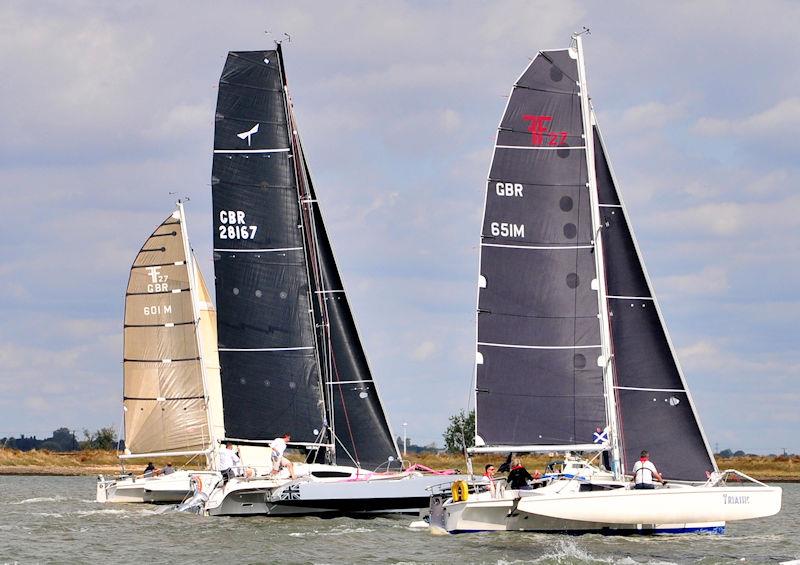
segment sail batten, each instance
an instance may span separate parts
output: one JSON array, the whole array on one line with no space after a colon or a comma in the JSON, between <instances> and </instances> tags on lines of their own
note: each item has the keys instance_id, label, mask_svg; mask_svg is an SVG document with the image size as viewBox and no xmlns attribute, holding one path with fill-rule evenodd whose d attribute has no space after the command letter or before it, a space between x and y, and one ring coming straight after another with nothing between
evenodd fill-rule
<instances>
[{"instance_id":1,"label":"sail batten","mask_svg":"<svg viewBox=\"0 0 800 565\"><path fill-rule=\"evenodd\" d=\"M398 455L353 320L321 213L291 107L280 48L276 51L230 52L220 79L216 118L212 188L215 220L214 251L219 317L219 343L227 436L253 443L263 442L290 432L293 444L325 448L317 451L320 460L331 460L335 452L365 467L375 467Z\"/></svg>"},{"instance_id":2,"label":"sail batten","mask_svg":"<svg viewBox=\"0 0 800 565\"><path fill-rule=\"evenodd\" d=\"M180 206L153 233L143 245L131 268L125 300L123 369L124 373L123 400L126 450L133 453L176 452L208 449L214 436L209 422L203 358L192 288L200 274L190 272L188 245Z\"/></svg>"},{"instance_id":3,"label":"sail batten","mask_svg":"<svg viewBox=\"0 0 800 565\"><path fill-rule=\"evenodd\" d=\"M540 52L515 83L499 126L487 187L480 253L480 276L477 323L476 406L477 435L487 444L516 446L547 445L586 445L597 428L605 426L602 371L596 364L600 340L596 292L590 286L596 277L581 111L576 62L567 51Z\"/></svg>"},{"instance_id":4,"label":"sail batten","mask_svg":"<svg viewBox=\"0 0 800 565\"><path fill-rule=\"evenodd\" d=\"M606 153L599 127L594 125L595 162L605 245L606 268L613 354L620 432L625 467L630 470L641 449L648 449L655 460L660 461L660 470L665 477L686 480L704 480L707 473L717 468L668 334L625 208Z\"/></svg>"}]
</instances>

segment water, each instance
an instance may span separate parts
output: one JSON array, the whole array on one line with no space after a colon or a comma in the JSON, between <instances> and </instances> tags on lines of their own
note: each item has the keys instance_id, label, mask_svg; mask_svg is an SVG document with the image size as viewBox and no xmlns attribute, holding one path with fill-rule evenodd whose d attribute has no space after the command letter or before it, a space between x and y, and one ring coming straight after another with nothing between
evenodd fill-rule
<instances>
[{"instance_id":1,"label":"water","mask_svg":"<svg viewBox=\"0 0 800 565\"><path fill-rule=\"evenodd\" d=\"M141 564L202 562L238 564L253 563L505 563L567 564L580 563L658 564L677 563L775 563L800 558L800 484L784 484L783 511L775 517L730 525L725 536L699 535L640 537L571 536L516 533L433 535L424 530L412 530L407 527L411 520L406 517L365 519L271 518L206 518L193 515L161 513L164 507L145 505L99 504L94 501L95 484L92 477L0 477L0 563L130 563Z\"/></svg>"}]
</instances>

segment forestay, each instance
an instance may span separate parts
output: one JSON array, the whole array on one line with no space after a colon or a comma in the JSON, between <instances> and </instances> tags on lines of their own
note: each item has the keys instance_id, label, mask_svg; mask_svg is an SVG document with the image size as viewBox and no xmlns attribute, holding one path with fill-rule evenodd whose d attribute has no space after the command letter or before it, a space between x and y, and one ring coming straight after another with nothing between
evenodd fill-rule
<instances>
[{"instance_id":1,"label":"forestay","mask_svg":"<svg viewBox=\"0 0 800 565\"><path fill-rule=\"evenodd\" d=\"M285 99L277 52L230 52L220 79L217 105L212 180L214 231L214 261L218 315L218 336L226 435L231 438L264 442L288 432L296 442L314 443L325 422L321 378L315 352L315 339L296 182L290 149Z\"/></svg>"},{"instance_id":2,"label":"forestay","mask_svg":"<svg viewBox=\"0 0 800 565\"><path fill-rule=\"evenodd\" d=\"M220 317L220 350L227 435L236 439L267 440L289 431L294 442L317 443L326 447L317 452L317 460L347 461L372 468L398 455L360 340L321 214L289 99L279 46L278 51L230 52L220 83L215 140L213 191L215 222L215 266Z\"/></svg>"},{"instance_id":3,"label":"forestay","mask_svg":"<svg viewBox=\"0 0 800 565\"><path fill-rule=\"evenodd\" d=\"M718 470L701 427L692 400L673 350L629 222L627 213L618 191L606 156L599 128L594 128L595 165L603 234L608 304L619 419L619 432L624 468L630 470L638 458L641 449L646 448L664 476L673 479L706 480L706 472Z\"/></svg>"}]
</instances>

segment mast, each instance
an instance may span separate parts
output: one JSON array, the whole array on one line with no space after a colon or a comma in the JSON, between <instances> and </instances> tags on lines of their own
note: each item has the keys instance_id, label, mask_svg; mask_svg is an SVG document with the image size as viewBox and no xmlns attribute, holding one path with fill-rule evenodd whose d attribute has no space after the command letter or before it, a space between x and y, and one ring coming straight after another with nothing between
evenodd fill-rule
<instances>
[{"instance_id":1,"label":"mast","mask_svg":"<svg viewBox=\"0 0 800 565\"><path fill-rule=\"evenodd\" d=\"M286 113L290 131L293 166L297 182L298 198L312 294L312 300L323 394L327 417L326 425L329 444L326 455L328 461L335 461L342 453L358 467L373 468L391 464L399 455L366 354L360 339L355 317L349 305L344 283L337 266L332 241L326 230L321 206L317 198L310 168L303 147L290 93L283 74ZM282 48L278 46L279 61L282 66Z\"/></svg>"},{"instance_id":2,"label":"mast","mask_svg":"<svg viewBox=\"0 0 800 565\"><path fill-rule=\"evenodd\" d=\"M206 366L202 340L199 332L200 323L195 276L195 269L194 256L188 240L188 228L182 200L178 200L177 205L179 214L179 218L182 228L181 232L186 256L188 275L188 284L190 293L196 340L198 351L206 412L210 451L206 452L207 468L213 468L216 463L216 455L218 447L214 431Z\"/></svg>"},{"instance_id":3,"label":"mast","mask_svg":"<svg viewBox=\"0 0 800 565\"><path fill-rule=\"evenodd\" d=\"M315 350L317 364L320 369L320 383L324 401L324 424L328 430L319 430L323 438L327 435L330 439L326 448L327 458L331 463L336 464L336 445L335 422L332 403L331 364L329 341L329 325L322 293L314 290L322 291L319 275L319 257L314 239L313 216L310 211L312 200L309 194L303 168L304 159L289 94L281 43L276 41L276 47L284 100L285 115L289 133L290 152L297 191L297 199L304 252L306 259L306 270L309 282L308 299L312 307L309 312L317 343ZM317 319L316 312L318 308L321 320Z\"/></svg>"},{"instance_id":4,"label":"mast","mask_svg":"<svg viewBox=\"0 0 800 565\"><path fill-rule=\"evenodd\" d=\"M612 362L611 337L609 319L603 247L602 228L600 217L598 192L595 167L592 114L589 99L581 36L576 34L573 38L577 52L577 64L578 68L582 118L584 127L585 150L595 251L594 255L596 264L598 304L601 330L601 356L598 360L598 365L602 367L609 440L611 448L611 469L617 479L625 473L621 463L618 430L618 419L615 393L614 366Z\"/></svg>"}]
</instances>

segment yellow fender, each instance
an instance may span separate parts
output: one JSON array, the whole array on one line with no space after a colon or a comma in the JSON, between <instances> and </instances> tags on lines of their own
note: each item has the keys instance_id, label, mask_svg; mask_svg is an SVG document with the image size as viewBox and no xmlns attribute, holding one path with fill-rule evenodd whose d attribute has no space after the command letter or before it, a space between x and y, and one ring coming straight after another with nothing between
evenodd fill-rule
<instances>
[{"instance_id":1,"label":"yellow fender","mask_svg":"<svg viewBox=\"0 0 800 565\"><path fill-rule=\"evenodd\" d=\"M469 497L469 488L467 483L463 480L457 480L459 481L454 481L451 487L452 501L455 502L467 501Z\"/></svg>"}]
</instances>

